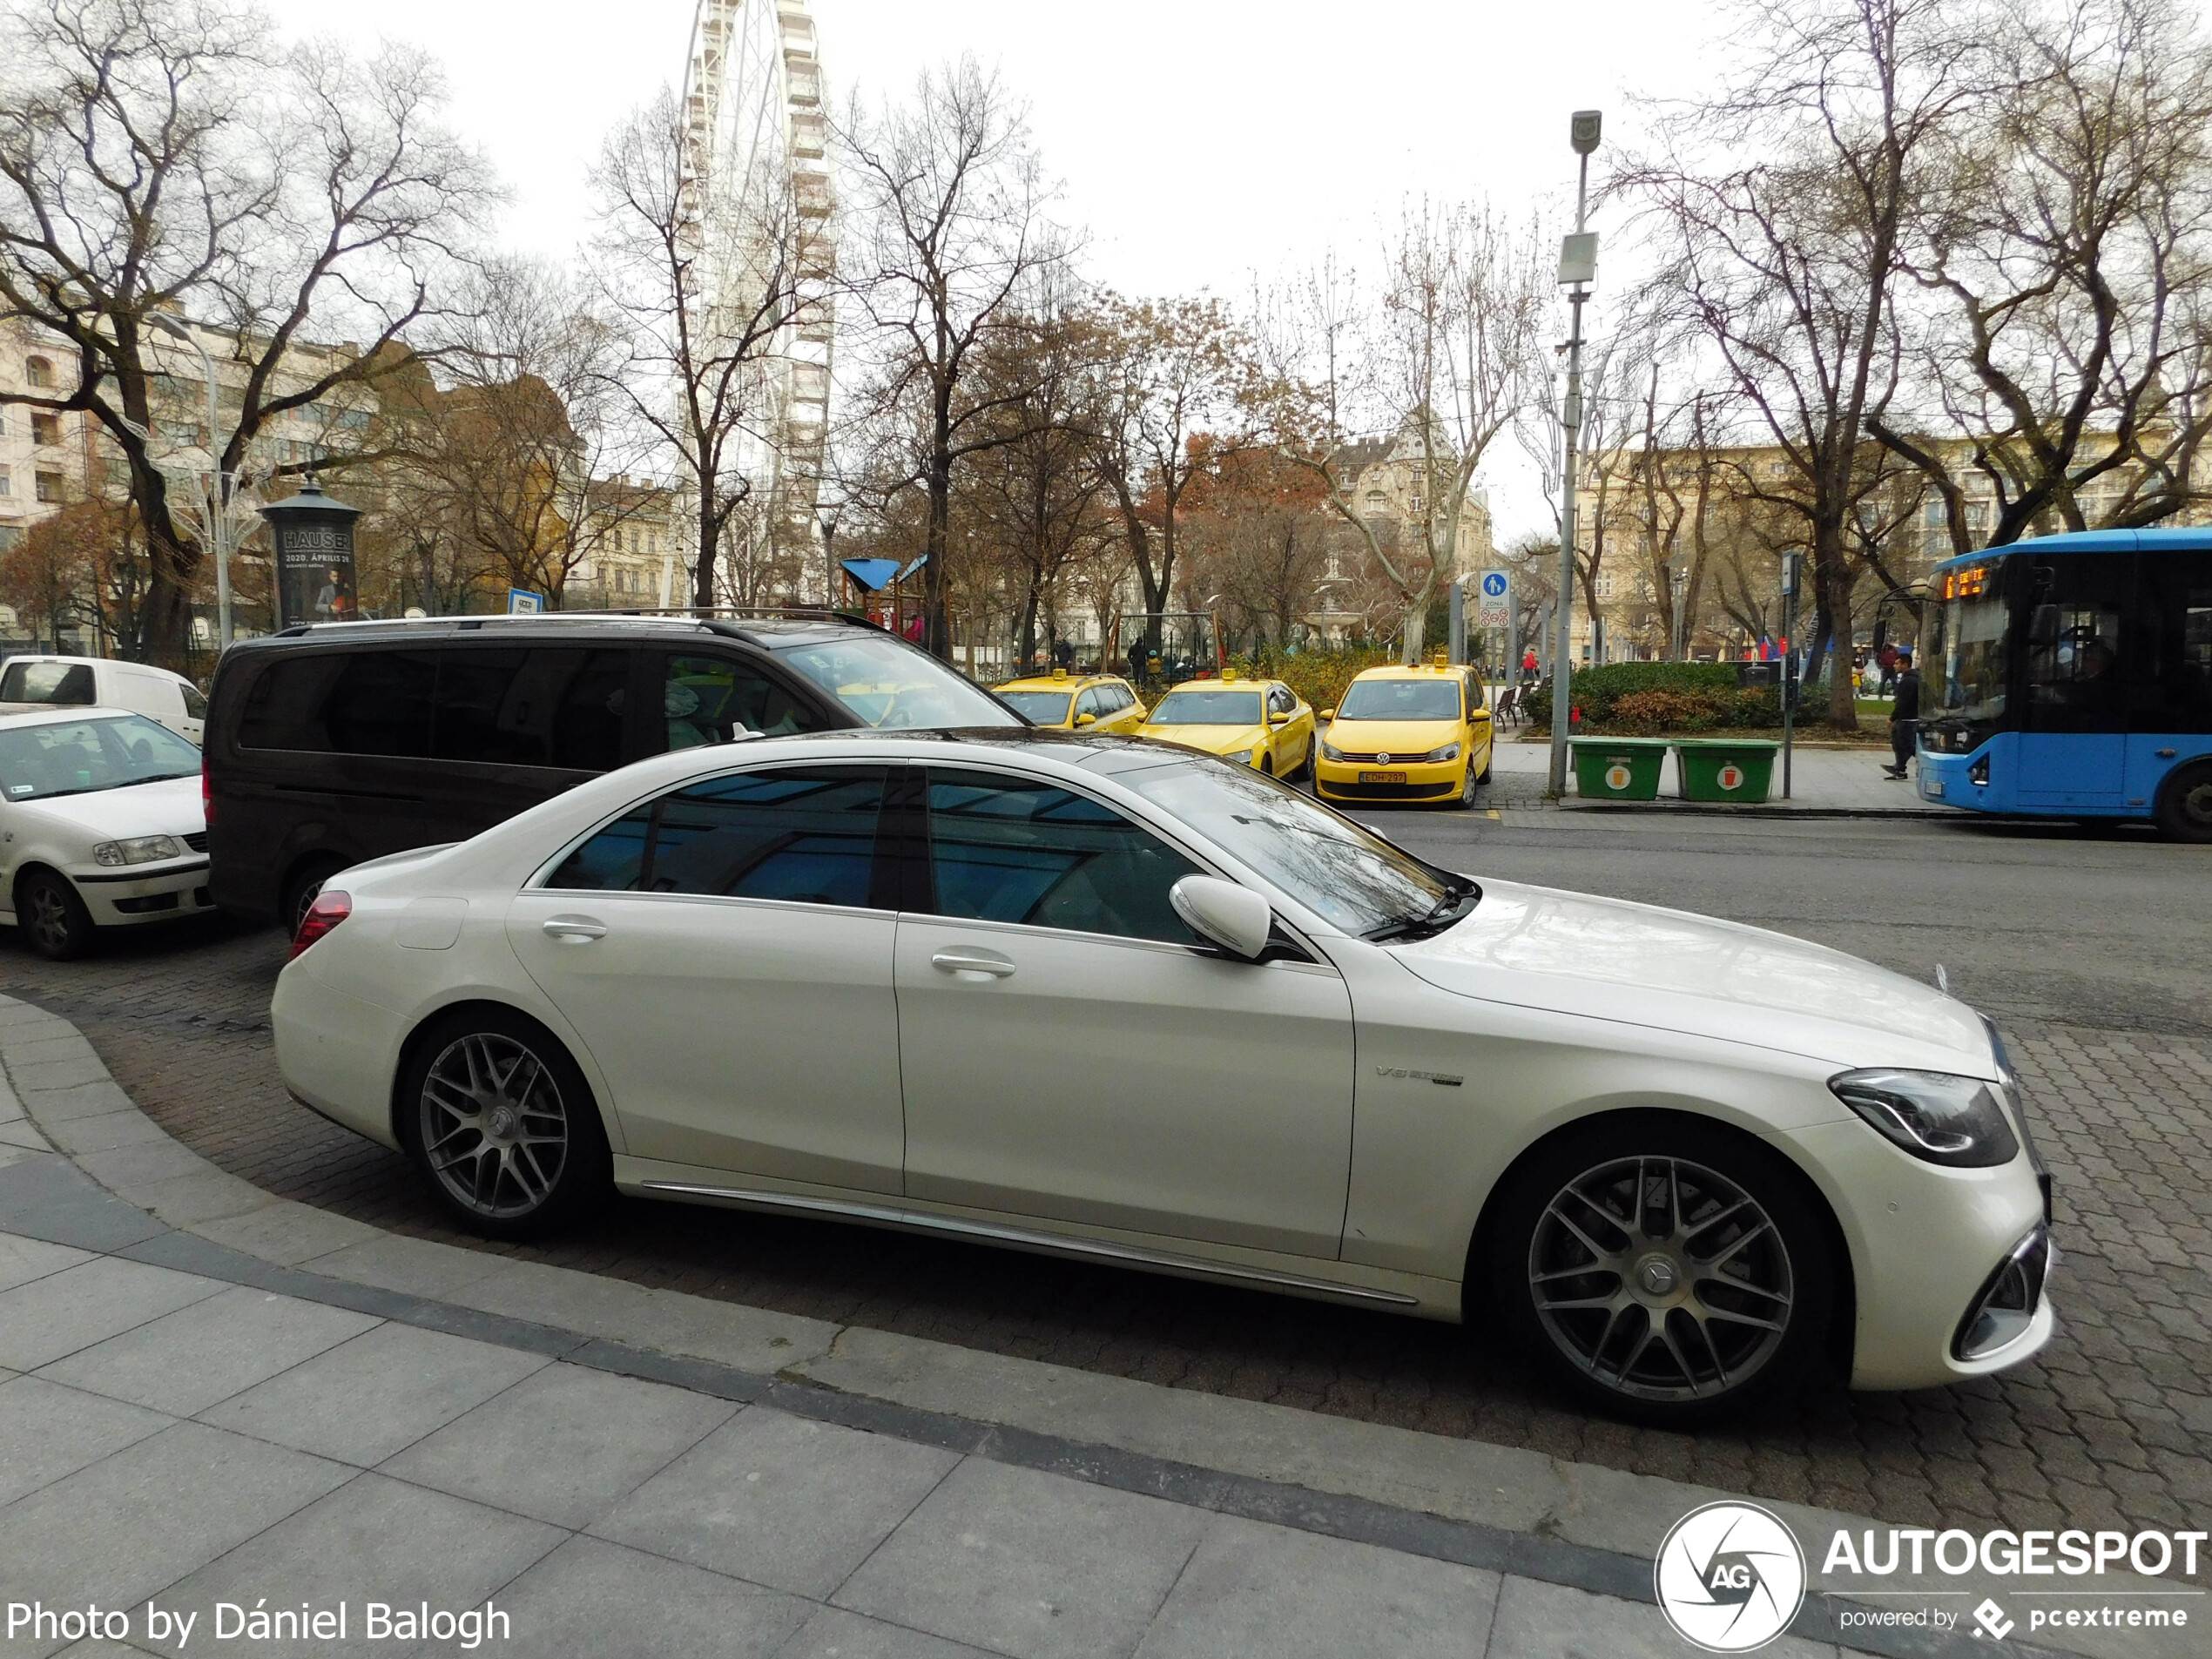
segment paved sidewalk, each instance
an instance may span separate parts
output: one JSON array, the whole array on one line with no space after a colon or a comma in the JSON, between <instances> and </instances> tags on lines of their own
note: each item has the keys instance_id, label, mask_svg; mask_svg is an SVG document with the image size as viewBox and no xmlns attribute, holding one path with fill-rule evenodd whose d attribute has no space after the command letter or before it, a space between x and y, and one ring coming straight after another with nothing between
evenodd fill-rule
<instances>
[{"instance_id":1,"label":"paved sidewalk","mask_svg":"<svg viewBox=\"0 0 2212 1659\"><path fill-rule=\"evenodd\" d=\"M1673 1520L1719 1493L1496 1447L1109 1378L633 1285L391 1235L265 1194L200 1161L138 1113L66 1021L0 999L0 1602L128 1611L127 1648L76 1645L59 1618L0 1639L0 1654L205 1651L222 1607L347 1613L349 1641L252 1642L253 1652L456 1651L467 1631L416 1646L377 1638L372 1607L508 1615L495 1650L534 1654L1268 1655L1662 1656L1688 1651L1649 1603L1651 1549ZM1838 1602L1815 1595L1774 1655L1837 1654ZM1892 1655L1990 1654L2005 1645L1899 1631L1852 1648ZM2072 1642L2086 1654L2185 1655L2194 1639L2175 1633ZM1777 1504L1808 1549L1859 1518ZM149 1607L197 1615L197 1645L148 1631Z\"/></svg>"},{"instance_id":2,"label":"paved sidewalk","mask_svg":"<svg viewBox=\"0 0 2212 1659\"><path fill-rule=\"evenodd\" d=\"M1716 813L1739 817L1770 813L1959 818L1960 812L1921 801L1910 780L1892 781L1881 773L1892 759L1886 748L1794 748L1792 756L1791 798L1784 800L1781 759L1777 753L1769 801L1757 807L1685 802L1676 798L1676 760L1670 755L1662 778L1660 799L1650 804L1586 800L1575 794L1571 772L1566 800L1545 802L1550 752L1548 742L1521 742L1528 726L1506 729L1494 750L1493 779L1486 805L1503 809Z\"/></svg>"}]
</instances>

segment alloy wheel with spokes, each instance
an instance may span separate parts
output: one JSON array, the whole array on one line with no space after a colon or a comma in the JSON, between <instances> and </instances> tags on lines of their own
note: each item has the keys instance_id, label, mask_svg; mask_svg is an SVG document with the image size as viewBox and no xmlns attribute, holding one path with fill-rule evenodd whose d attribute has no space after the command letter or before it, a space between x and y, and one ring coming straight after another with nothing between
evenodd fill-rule
<instances>
[{"instance_id":1,"label":"alloy wheel with spokes","mask_svg":"<svg viewBox=\"0 0 2212 1659\"><path fill-rule=\"evenodd\" d=\"M1489 1282L1496 1307L1568 1390L1615 1414L1669 1426L1690 1426L1736 1412L1752 1396L1785 1386L1823 1352L1844 1269L1819 1192L1781 1154L1726 1126L1669 1114L1642 1114L1579 1126L1527 1156L1507 1178L1486 1231Z\"/></svg>"},{"instance_id":2,"label":"alloy wheel with spokes","mask_svg":"<svg viewBox=\"0 0 2212 1659\"><path fill-rule=\"evenodd\" d=\"M83 954L91 943L93 924L82 901L59 875L45 870L33 870L24 876L17 888L17 918L30 942L41 954L54 961L70 960Z\"/></svg>"},{"instance_id":3,"label":"alloy wheel with spokes","mask_svg":"<svg viewBox=\"0 0 2212 1659\"><path fill-rule=\"evenodd\" d=\"M1528 1263L1530 1296L1557 1350L1603 1385L1624 1393L1661 1401L1716 1397L1750 1379L1771 1357L1787 1332L1795 1298L1794 1271L1782 1235L1764 1209L1737 1184L1703 1166L1671 1157L1639 1157L1599 1165L1567 1182L1547 1206L1531 1243Z\"/></svg>"},{"instance_id":4,"label":"alloy wheel with spokes","mask_svg":"<svg viewBox=\"0 0 2212 1659\"><path fill-rule=\"evenodd\" d=\"M419 1140L428 1169L451 1200L466 1211L489 1220L516 1220L544 1208L559 1187L569 1159L571 1139L570 1113L552 1069L527 1043L504 1033L477 1030L449 1042L435 1056L423 1076L419 1099Z\"/></svg>"}]
</instances>

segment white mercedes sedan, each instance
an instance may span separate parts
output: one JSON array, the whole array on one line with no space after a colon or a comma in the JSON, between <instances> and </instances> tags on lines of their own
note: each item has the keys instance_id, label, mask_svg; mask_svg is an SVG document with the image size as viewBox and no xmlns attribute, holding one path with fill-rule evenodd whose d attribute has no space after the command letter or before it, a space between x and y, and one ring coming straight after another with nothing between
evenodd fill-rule
<instances>
[{"instance_id":1,"label":"white mercedes sedan","mask_svg":"<svg viewBox=\"0 0 2212 1659\"><path fill-rule=\"evenodd\" d=\"M499 1238L556 1226L612 1190L916 1229L1508 1330L1567 1388L1618 1413L1678 1425L1713 1416L1825 1360L1870 1390L1944 1385L2018 1364L2047 1340L2048 1188L1994 1030L1969 1008L1916 981L1799 940L1677 912L1444 872L1251 769L1140 739L1043 734L853 732L672 752L587 783L465 843L383 858L332 879L306 918L273 998L280 1069L303 1103L411 1157L454 1216Z\"/></svg>"}]
</instances>

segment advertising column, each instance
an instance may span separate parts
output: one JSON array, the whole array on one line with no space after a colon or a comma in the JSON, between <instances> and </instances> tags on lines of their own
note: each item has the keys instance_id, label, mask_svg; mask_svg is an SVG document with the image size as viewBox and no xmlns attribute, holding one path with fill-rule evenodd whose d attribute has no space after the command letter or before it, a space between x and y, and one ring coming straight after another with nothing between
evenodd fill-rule
<instances>
[{"instance_id":1,"label":"advertising column","mask_svg":"<svg viewBox=\"0 0 2212 1659\"><path fill-rule=\"evenodd\" d=\"M358 619L355 584L354 531L361 509L329 498L311 478L294 496L260 509L271 526L273 542L277 627Z\"/></svg>"}]
</instances>

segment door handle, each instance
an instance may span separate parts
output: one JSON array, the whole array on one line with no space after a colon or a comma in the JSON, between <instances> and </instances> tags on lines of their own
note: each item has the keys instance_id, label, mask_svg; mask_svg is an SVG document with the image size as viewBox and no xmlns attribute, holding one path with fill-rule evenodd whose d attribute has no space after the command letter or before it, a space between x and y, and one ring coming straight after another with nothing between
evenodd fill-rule
<instances>
[{"instance_id":1,"label":"door handle","mask_svg":"<svg viewBox=\"0 0 2212 1659\"><path fill-rule=\"evenodd\" d=\"M939 970L962 978L973 976L1002 979L1015 974L1016 968L1012 960L996 952L976 948L950 948L933 954L932 965Z\"/></svg>"},{"instance_id":2,"label":"door handle","mask_svg":"<svg viewBox=\"0 0 2212 1659\"><path fill-rule=\"evenodd\" d=\"M556 916L543 921L542 931L551 939L568 943L587 943L604 936L607 931L604 925L590 918L578 916Z\"/></svg>"}]
</instances>

